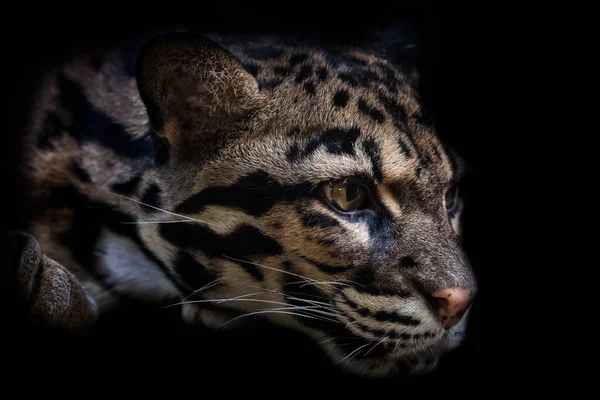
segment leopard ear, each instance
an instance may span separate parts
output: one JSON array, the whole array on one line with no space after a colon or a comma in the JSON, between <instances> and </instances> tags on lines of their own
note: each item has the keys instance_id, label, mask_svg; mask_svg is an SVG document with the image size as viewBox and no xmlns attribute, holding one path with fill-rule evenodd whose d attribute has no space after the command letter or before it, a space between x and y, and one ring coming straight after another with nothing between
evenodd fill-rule
<instances>
[{"instance_id":1,"label":"leopard ear","mask_svg":"<svg viewBox=\"0 0 600 400\"><path fill-rule=\"evenodd\" d=\"M173 33L151 40L142 50L138 59L138 86L153 126L158 133L167 137L172 146L180 144L184 137L208 134L223 130L223 126L228 126L242 120L264 103L264 98L259 91L255 78L245 70L238 60L230 53L212 41L197 35L186 33Z\"/></svg>"}]
</instances>

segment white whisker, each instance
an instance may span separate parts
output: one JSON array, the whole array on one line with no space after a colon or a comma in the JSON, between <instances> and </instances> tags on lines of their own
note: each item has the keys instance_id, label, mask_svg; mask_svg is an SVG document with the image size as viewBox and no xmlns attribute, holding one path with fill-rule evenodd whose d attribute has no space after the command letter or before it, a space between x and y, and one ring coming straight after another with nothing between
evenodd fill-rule
<instances>
[{"instance_id":1,"label":"white whisker","mask_svg":"<svg viewBox=\"0 0 600 400\"><path fill-rule=\"evenodd\" d=\"M360 321L353 321L345 325L346 330L350 325L358 322Z\"/></svg>"},{"instance_id":2,"label":"white whisker","mask_svg":"<svg viewBox=\"0 0 600 400\"><path fill-rule=\"evenodd\" d=\"M218 278L214 280L200 288L194 291L189 295L182 300L182 301L186 301L189 298L197 293L215 286L220 283L221 279L222 278Z\"/></svg>"},{"instance_id":3,"label":"white whisker","mask_svg":"<svg viewBox=\"0 0 600 400\"><path fill-rule=\"evenodd\" d=\"M294 300L306 302L310 304L322 305L324 309L328 309L334 311L334 312L340 310L341 312L341 309L330 303L323 302L314 300L299 298L301 297L290 296L289 294L280 292L272 289L268 289L250 285L245 285L248 287L258 289L262 289L267 292L283 295L285 297L291 300ZM327 299L327 298L320 296L312 296L318 298ZM301 293L296 293L297 294L303 294ZM292 292L290 293L294 293L296 292Z\"/></svg>"},{"instance_id":4,"label":"white whisker","mask_svg":"<svg viewBox=\"0 0 600 400\"><path fill-rule=\"evenodd\" d=\"M304 279L307 281L315 281L314 279L308 278L294 273L276 268L263 265L244 260L239 259L228 256L224 254L223 253L223 257L228 258L228 259L260 267L269 269L283 273Z\"/></svg>"},{"instance_id":5,"label":"white whisker","mask_svg":"<svg viewBox=\"0 0 600 400\"><path fill-rule=\"evenodd\" d=\"M386 340L390 338L386 336L386 337L382 339L382 340L377 343L366 352L368 353L365 353L365 357L366 356L378 345L382 343Z\"/></svg>"},{"instance_id":6,"label":"white whisker","mask_svg":"<svg viewBox=\"0 0 600 400\"><path fill-rule=\"evenodd\" d=\"M238 296L232 298L220 299L205 299L199 300L185 301L185 299L179 302L163 307L165 308L172 307L172 306L188 304L201 303L206 303L210 302L221 303L225 301L229 301L234 300L253 295L262 294L261 292L256 292L254 293L250 293Z\"/></svg>"},{"instance_id":7,"label":"white whisker","mask_svg":"<svg viewBox=\"0 0 600 400\"><path fill-rule=\"evenodd\" d=\"M174 220L154 221L144 221L130 222L132 221L124 222L118 222L116 223L123 224L129 224L133 225L144 224L156 224L171 223L192 222L191 220Z\"/></svg>"},{"instance_id":8,"label":"white whisker","mask_svg":"<svg viewBox=\"0 0 600 400\"><path fill-rule=\"evenodd\" d=\"M126 199L137 203L142 205L162 212L168 214L183 218L187 220L192 221L209 226L215 226L215 224L203 221L180 214L159 208L133 198L108 191L104 191L107 193Z\"/></svg>"},{"instance_id":9,"label":"white whisker","mask_svg":"<svg viewBox=\"0 0 600 400\"><path fill-rule=\"evenodd\" d=\"M353 351L345 357L337 362L336 363L336 364L341 362L352 356L354 354L363 348L371 344L370 342L366 344L359 347ZM348 362L350 361L349 359ZM348 364L347 362L346 365Z\"/></svg>"},{"instance_id":10,"label":"white whisker","mask_svg":"<svg viewBox=\"0 0 600 400\"><path fill-rule=\"evenodd\" d=\"M284 308L280 310L278 309L274 309L264 310L248 313L234 318L222 324L220 327L222 327L227 324L234 321L248 316L260 314L273 312L282 314L286 314L299 316L312 319L320 320L338 322L328 318L312 316L293 312L283 311L284 310L290 309L289 306L288 308Z\"/></svg>"},{"instance_id":11,"label":"white whisker","mask_svg":"<svg viewBox=\"0 0 600 400\"><path fill-rule=\"evenodd\" d=\"M324 284L337 285L341 285L350 287L352 285L349 285L343 282L331 281L315 281L313 282L308 282L304 283L299 287L301 288L307 285L315 285Z\"/></svg>"},{"instance_id":12,"label":"white whisker","mask_svg":"<svg viewBox=\"0 0 600 400\"><path fill-rule=\"evenodd\" d=\"M334 337L318 342L318 344L322 344L330 341L333 340L337 339L337 337Z\"/></svg>"}]
</instances>

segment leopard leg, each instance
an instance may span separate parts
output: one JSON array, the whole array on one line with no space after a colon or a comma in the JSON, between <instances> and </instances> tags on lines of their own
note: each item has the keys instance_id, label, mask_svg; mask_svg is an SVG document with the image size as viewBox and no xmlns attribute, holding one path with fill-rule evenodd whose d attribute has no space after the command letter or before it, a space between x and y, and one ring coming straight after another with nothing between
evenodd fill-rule
<instances>
[{"instance_id":1,"label":"leopard leg","mask_svg":"<svg viewBox=\"0 0 600 400\"><path fill-rule=\"evenodd\" d=\"M2 277L3 295L12 297L16 304L22 305L28 313L28 320L36 325L68 331L75 332L81 331L94 325L97 318L97 308L94 300L88 294L72 273L60 264L44 255L36 238L30 234L19 231L9 231L0 233L0 273Z\"/></svg>"}]
</instances>

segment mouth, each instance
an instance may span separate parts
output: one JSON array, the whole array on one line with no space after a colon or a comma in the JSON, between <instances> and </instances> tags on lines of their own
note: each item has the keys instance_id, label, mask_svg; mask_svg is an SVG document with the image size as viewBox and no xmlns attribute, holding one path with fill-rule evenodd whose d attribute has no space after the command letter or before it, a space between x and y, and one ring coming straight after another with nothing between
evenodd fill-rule
<instances>
[{"instance_id":1,"label":"mouth","mask_svg":"<svg viewBox=\"0 0 600 400\"><path fill-rule=\"evenodd\" d=\"M415 334L412 339L393 339L388 336L377 339L367 339L363 337L354 335L343 338L332 338L322 342L327 351L334 359L334 364L344 370L361 375L376 377L381 377L399 375L418 375L430 372L435 368L440 357L450 349L448 338L454 335L448 331L424 336Z\"/></svg>"}]
</instances>

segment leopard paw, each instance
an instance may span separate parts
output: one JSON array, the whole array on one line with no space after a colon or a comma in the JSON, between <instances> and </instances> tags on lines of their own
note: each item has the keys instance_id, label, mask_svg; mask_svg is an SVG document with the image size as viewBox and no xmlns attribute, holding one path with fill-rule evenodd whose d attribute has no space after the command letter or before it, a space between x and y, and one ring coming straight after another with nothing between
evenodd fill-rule
<instances>
[{"instance_id":1,"label":"leopard paw","mask_svg":"<svg viewBox=\"0 0 600 400\"><path fill-rule=\"evenodd\" d=\"M28 321L47 327L70 331L79 331L93 326L97 318L97 308L95 303L72 273L67 270L64 266L44 255L36 238L28 233L17 231L9 231L0 233L0 272L3 284L3 295L10 297L28 313Z\"/></svg>"}]
</instances>

